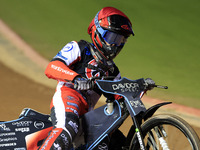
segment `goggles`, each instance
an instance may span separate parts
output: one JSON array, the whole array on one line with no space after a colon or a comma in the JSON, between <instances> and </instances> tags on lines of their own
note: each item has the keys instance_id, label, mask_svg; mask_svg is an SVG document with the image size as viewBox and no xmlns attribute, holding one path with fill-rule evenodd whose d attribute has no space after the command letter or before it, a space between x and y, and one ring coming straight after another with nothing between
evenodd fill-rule
<instances>
[{"instance_id":1,"label":"goggles","mask_svg":"<svg viewBox=\"0 0 200 150\"><path fill-rule=\"evenodd\" d=\"M100 34L101 34L103 39L109 44L115 44L117 46L124 45L125 41L126 43L126 38L122 35L112 32L108 30L104 30L100 25L98 19L98 17L99 11L95 17L94 23L95 21L96 28Z\"/></svg>"},{"instance_id":2,"label":"goggles","mask_svg":"<svg viewBox=\"0 0 200 150\"><path fill-rule=\"evenodd\" d=\"M117 46L123 45L126 41L126 38L122 35L117 34L113 32L111 32L107 30L104 36L103 37L104 40L109 44L115 44Z\"/></svg>"}]
</instances>

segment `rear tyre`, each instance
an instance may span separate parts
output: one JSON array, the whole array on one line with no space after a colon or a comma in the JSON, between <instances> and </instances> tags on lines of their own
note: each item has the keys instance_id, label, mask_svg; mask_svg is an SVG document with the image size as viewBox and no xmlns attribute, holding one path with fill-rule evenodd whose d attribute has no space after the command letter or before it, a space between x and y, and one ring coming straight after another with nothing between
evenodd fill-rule
<instances>
[{"instance_id":1,"label":"rear tyre","mask_svg":"<svg viewBox=\"0 0 200 150\"><path fill-rule=\"evenodd\" d=\"M174 149L185 150L200 150L200 141L198 136L196 133L188 123L179 117L174 115L168 114L164 115L158 115L151 118L144 122L144 123L141 128L143 133L144 141L147 150L170 150ZM140 149L139 146L136 135L134 135L130 145L130 150L136 150Z\"/></svg>"}]
</instances>

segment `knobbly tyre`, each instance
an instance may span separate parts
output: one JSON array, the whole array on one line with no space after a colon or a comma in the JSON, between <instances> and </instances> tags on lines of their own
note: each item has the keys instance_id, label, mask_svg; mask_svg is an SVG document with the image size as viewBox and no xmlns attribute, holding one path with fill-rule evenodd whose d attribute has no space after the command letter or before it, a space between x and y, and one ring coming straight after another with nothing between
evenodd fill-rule
<instances>
[{"instance_id":1,"label":"knobbly tyre","mask_svg":"<svg viewBox=\"0 0 200 150\"><path fill-rule=\"evenodd\" d=\"M122 79L117 81L101 80L96 80L96 85L106 94L104 94L107 98L107 104L87 113L80 118L81 127L77 136L74 142L72 150L89 150L93 149L106 150L168 150L176 149L180 150L200 150L200 141L198 136L188 123L179 117L171 114L162 114L154 116L153 115L160 107L172 103L170 102L160 103L147 109L145 107L141 100L142 96L147 89L152 88L146 83L144 79L132 80L123 77ZM52 129L52 126L49 115L42 114L31 109L27 108L23 110L18 119L5 122L0 122L0 149L13 150L35 150L40 146L50 130ZM129 116L131 116L133 123L126 138L118 129ZM117 101L113 99L113 93L124 97ZM168 87L155 85L153 87L166 88Z\"/></svg>"}]
</instances>

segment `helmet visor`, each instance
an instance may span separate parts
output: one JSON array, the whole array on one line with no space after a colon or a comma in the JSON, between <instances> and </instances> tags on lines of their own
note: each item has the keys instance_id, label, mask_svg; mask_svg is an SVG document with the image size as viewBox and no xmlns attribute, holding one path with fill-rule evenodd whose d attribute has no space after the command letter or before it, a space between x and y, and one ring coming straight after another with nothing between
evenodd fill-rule
<instances>
[{"instance_id":1,"label":"helmet visor","mask_svg":"<svg viewBox=\"0 0 200 150\"><path fill-rule=\"evenodd\" d=\"M107 30L103 37L104 40L109 44L113 44L117 46L124 45L125 41L126 43L126 38L122 35L112 32Z\"/></svg>"}]
</instances>

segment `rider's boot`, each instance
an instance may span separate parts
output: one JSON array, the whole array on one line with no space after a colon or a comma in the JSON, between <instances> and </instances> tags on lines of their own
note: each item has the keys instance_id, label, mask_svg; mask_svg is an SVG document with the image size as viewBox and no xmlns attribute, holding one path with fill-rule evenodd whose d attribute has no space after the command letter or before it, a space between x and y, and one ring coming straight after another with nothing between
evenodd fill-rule
<instances>
[{"instance_id":1,"label":"rider's boot","mask_svg":"<svg viewBox=\"0 0 200 150\"><path fill-rule=\"evenodd\" d=\"M56 127L60 125L55 124L54 127L54 128L50 133L49 135L45 140L42 145L38 150L69 150L71 148L72 144L72 142L77 133L79 124L79 120L77 116L73 113L67 112L66 115L65 126L62 128L58 128Z\"/></svg>"}]
</instances>

